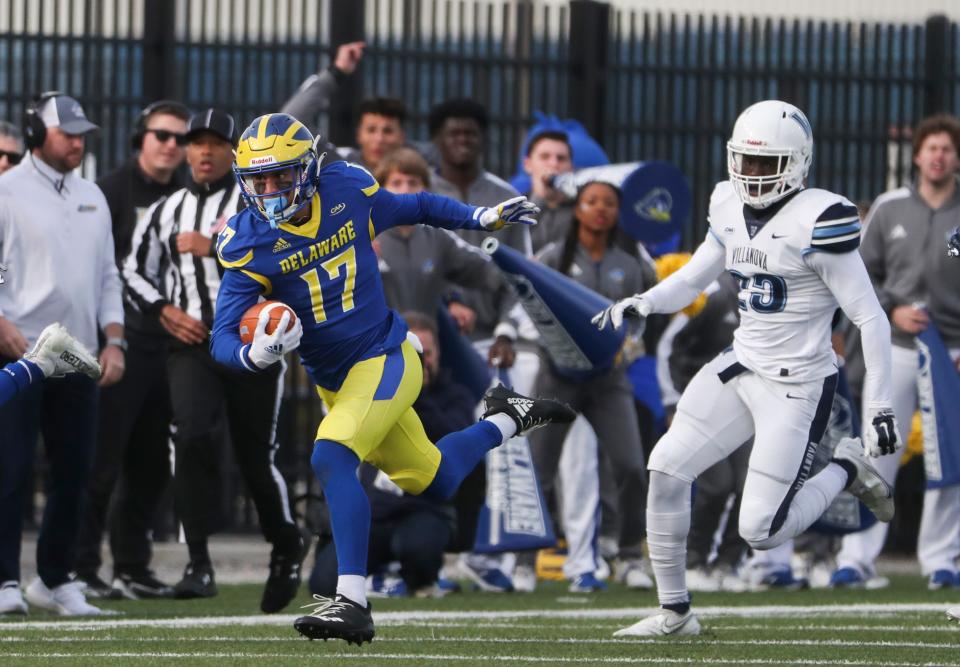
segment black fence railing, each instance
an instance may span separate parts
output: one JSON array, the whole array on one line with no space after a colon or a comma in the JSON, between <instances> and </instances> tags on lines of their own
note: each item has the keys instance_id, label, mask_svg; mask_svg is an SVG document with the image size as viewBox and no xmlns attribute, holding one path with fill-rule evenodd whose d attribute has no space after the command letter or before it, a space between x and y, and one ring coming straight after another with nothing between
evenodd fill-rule
<instances>
[{"instance_id":1,"label":"black fence railing","mask_svg":"<svg viewBox=\"0 0 960 667\"><path fill-rule=\"evenodd\" d=\"M410 107L409 137L427 140L427 115L432 105L454 96L471 97L487 105L491 118L485 159L487 168L505 178L515 171L523 135L535 109L581 120L615 162L660 159L676 163L690 179L694 197L691 217L684 225L684 245L691 248L704 236L706 204L715 181L725 178L725 142L737 112L754 100L780 96L806 110L815 132L815 161L810 183L864 202L910 177L910 129L920 118L935 111L960 110L960 27L937 15L917 24L769 20L647 12L613 7L593 0L572 0L566 5L541 4L531 0L140 0L8 0L0 8L0 118L19 120L28 99L39 91L58 87L76 96L104 131L91 141L87 175L100 175L128 157L133 124L142 105L158 98L175 98L196 109L214 105L230 111L241 123L280 106L306 76L327 65L335 45L358 38L367 41L367 53L356 75L338 92L321 124L335 142L351 143L355 110L362 97L375 94L402 97ZM312 478L307 461L320 411L300 369L293 369L280 430L285 443L278 462L298 493L309 491Z\"/></svg>"}]
</instances>

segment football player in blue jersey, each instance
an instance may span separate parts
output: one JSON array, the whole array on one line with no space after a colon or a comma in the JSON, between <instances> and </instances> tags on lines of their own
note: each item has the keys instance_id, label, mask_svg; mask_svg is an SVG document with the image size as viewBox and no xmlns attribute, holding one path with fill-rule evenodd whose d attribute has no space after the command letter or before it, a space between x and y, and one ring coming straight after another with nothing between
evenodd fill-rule
<instances>
[{"instance_id":1,"label":"football player in blue jersey","mask_svg":"<svg viewBox=\"0 0 960 667\"><path fill-rule=\"evenodd\" d=\"M395 195L383 190L367 170L351 163L333 162L321 168L315 140L303 124L289 115L276 113L256 118L242 135L237 148L235 171L248 207L229 220L216 245L224 270L210 347L216 361L255 373L280 361L285 353L296 349L329 411L319 426L311 462L327 500L338 561L337 596L318 599L313 612L296 620L295 629L310 638L339 638L358 644L373 639L374 628L364 589L371 508L355 472L363 460L383 470L403 491L446 500L489 450L511 437L554 421L571 421L575 414L561 402L523 397L500 386L485 396L486 412L481 422L431 443L412 407L421 387L422 369L415 339L400 316L386 307L373 241L377 234L394 226L421 223L442 227L496 230L511 224L534 224L535 206L520 196L493 207L472 207L434 194ZM288 331L289 313L284 314L272 335L265 332L270 313L262 314L251 344L242 344L238 332L241 316L263 296L284 302L297 314L297 324Z\"/></svg>"},{"instance_id":2,"label":"football player in blue jersey","mask_svg":"<svg viewBox=\"0 0 960 667\"><path fill-rule=\"evenodd\" d=\"M55 323L48 326L42 331L33 348L16 361L8 364L0 369L0 405L5 403L14 396L34 382L47 378L60 377L72 372L81 372L96 380L100 378L101 372L100 366L94 356L59 323Z\"/></svg>"}]
</instances>

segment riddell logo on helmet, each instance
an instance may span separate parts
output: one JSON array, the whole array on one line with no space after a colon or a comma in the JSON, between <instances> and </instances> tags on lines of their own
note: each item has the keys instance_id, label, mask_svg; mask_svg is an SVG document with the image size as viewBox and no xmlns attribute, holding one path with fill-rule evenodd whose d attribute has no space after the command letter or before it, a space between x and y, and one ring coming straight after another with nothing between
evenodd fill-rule
<instances>
[{"instance_id":1,"label":"riddell logo on helmet","mask_svg":"<svg viewBox=\"0 0 960 667\"><path fill-rule=\"evenodd\" d=\"M746 139L743 143L750 145L763 145L767 142L761 141L763 140L750 139Z\"/></svg>"},{"instance_id":2,"label":"riddell logo on helmet","mask_svg":"<svg viewBox=\"0 0 960 667\"><path fill-rule=\"evenodd\" d=\"M267 164L275 163L277 161L273 155L268 155L266 156L251 158L250 163L251 166L257 166Z\"/></svg>"}]
</instances>

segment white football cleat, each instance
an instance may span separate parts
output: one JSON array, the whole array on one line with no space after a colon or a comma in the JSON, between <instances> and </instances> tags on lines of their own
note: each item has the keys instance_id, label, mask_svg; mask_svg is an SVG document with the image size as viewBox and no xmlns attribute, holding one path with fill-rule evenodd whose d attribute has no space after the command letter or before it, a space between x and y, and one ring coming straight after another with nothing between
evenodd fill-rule
<instances>
[{"instance_id":1,"label":"white football cleat","mask_svg":"<svg viewBox=\"0 0 960 667\"><path fill-rule=\"evenodd\" d=\"M948 620L955 622L960 622L960 606L947 608L946 613Z\"/></svg>"},{"instance_id":2,"label":"white football cleat","mask_svg":"<svg viewBox=\"0 0 960 667\"><path fill-rule=\"evenodd\" d=\"M690 608L685 614L680 614L674 611L666 609L660 609L658 613L643 619L633 625L614 632L613 637L661 637L671 635L683 635L692 636L700 634L701 628L699 621Z\"/></svg>"},{"instance_id":3,"label":"white football cleat","mask_svg":"<svg viewBox=\"0 0 960 667\"><path fill-rule=\"evenodd\" d=\"M18 582L13 580L4 582L0 587L0 615L7 614L15 614L22 615L27 614L28 608L23 596Z\"/></svg>"},{"instance_id":4,"label":"white football cleat","mask_svg":"<svg viewBox=\"0 0 960 667\"><path fill-rule=\"evenodd\" d=\"M25 592L26 600L32 605L55 613L62 616L90 616L103 614L102 610L87 603L81 589L81 584L73 580L50 589L37 577L27 588Z\"/></svg>"},{"instance_id":5,"label":"white football cleat","mask_svg":"<svg viewBox=\"0 0 960 667\"><path fill-rule=\"evenodd\" d=\"M847 489L853 495L863 502L866 507L872 511L879 521L890 522L894 515L894 505L892 489L868 460L859 438L842 438L838 444L833 454L833 458L850 462L856 467L857 475Z\"/></svg>"},{"instance_id":6,"label":"white football cleat","mask_svg":"<svg viewBox=\"0 0 960 667\"><path fill-rule=\"evenodd\" d=\"M80 372L94 379L98 379L102 373L97 359L58 322L46 327L41 333L32 349L24 355L24 359L32 362L40 368L46 378L61 377L73 372Z\"/></svg>"},{"instance_id":7,"label":"white football cleat","mask_svg":"<svg viewBox=\"0 0 960 667\"><path fill-rule=\"evenodd\" d=\"M528 565L520 565L515 568L512 576L512 580L515 591L523 593L531 593L536 590L537 580L536 569Z\"/></svg>"}]
</instances>

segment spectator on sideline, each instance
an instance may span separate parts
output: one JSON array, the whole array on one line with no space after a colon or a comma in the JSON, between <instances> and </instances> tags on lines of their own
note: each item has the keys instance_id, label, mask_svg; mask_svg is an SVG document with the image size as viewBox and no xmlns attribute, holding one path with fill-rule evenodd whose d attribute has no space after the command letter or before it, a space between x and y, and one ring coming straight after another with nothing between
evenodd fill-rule
<instances>
[{"instance_id":1,"label":"spectator on sideline","mask_svg":"<svg viewBox=\"0 0 960 667\"><path fill-rule=\"evenodd\" d=\"M619 557L628 563L623 567L641 570L646 480L644 457L632 388L623 366L616 366L587 381L573 381L558 374L550 362L541 362L535 391L557 396L584 416L597 435L598 445L610 459L619 495L620 521ZM649 288L655 281L636 258L617 247L615 240L621 195L615 186L602 182L590 182L581 187L574 204L574 221L563 242L549 245L537 256L540 261L588 288L615 301L639 290ZM569 425L548 425L530 435L531 452L539 483L548 502L554 508L555 479ZM570 592L593 592L606 587L591 570L572 574Z\"/></svg>"},{"instance_id":2,"label":"spectator on sideline","mask_svg":"<svg viewBox=\"0 0 960 667\"><path fill-rule=\"evenodd\" d=\"M0 180L0 264L4 265L7 288L0 290L0 365L21 357L49 323L59 321L88 349L98 349L98 334L106 337L98 359L102 368L101 387L119 382L124 370L124 336L120 281L112 252L113 244L108 206L99 188L73 173L83 159L86 134L100 129L87 119L80 104L70 96L54 91L37 96L25 114L24 134L29 154ZM25 613L27 607L19 591L21 539L24 495L32 470L38 432L42 433L50 466L47 500L37 543L37 578L25 590L29 604L63 615L97 615L101 610L87 603L78 582L70 580L71 561L79 527L81 505L96 441L97 385L90 377L78 373L33 384L0 407L0 520L0 588L4 589L4 613Z\"/></svg>"},{"instance_id":3,"label":"spectator on sideline","mask_svg":"<svg viewBox=\"0 0 960 667\"><path fill-rule=\"evenodd\" d=\"M165 354L169 336L156 320L141 313L128 299L123 302L127 343L126 372L122 381L101 391L97 449L88 486L76 557L77 577L86 584L88 597L169 598L173 588L157 579L150 570L152 528L160 500L171 476L169 446L171 413ZM150 205L183 187L179 170L184 158L185 135L190 113L181 103L163 99L145 107L138 116L132 142L133 155L120 167L97 181L106 198L112 219L116 261L121 267L132 246L134 230ZM109 546L113 560L113 579L104 582L99 575L102 535L109 522Z\"/></svg>"},{"instance_id":4,"label":"spectator on sideline","mask_svg":"<svg viewBox=\"0 0 960 667\"><path fill-rule=\"evenodd\" d=\"M550 186L550 179L557 175L571 172L573 168L573 160L572 148L566 133L558 130L547 130L537 134L530 140L523 163L523 169L531 178L531 191L527 197L542 209L538 219L538 224L530 231L534 254L551 242L560 241L566 237L573 219L573 201L564 193Z\"/></svg>"},{"instance_id":5,"label":"spectator on sideline","mask_svg":"<svg viewBox=\"0 0 960 667\"><path fill-rule=\"evenodd\" d=\"M901 431L900 436L905 443L918 401L916 378L918 366L914 337L934 321L954 360L960 356L960 264L948 258L943 245L960 221L960 190L957 183L957 171L960 166L960 119L941 113L921 121L913 134L913 162L918 172L914 184L879 195L867 215L861 253L882 306L892 324L892 353L893 409ZM931 589L960 586L956 563L960 553L960 485L925 491L918 543L918 559ZM880 521L871 528L844 536L831 583L835 586L860 586L875 575L875 561L883 546L889 525ZM874 462L879 472L891 486L895 483L900 457L887 455Z\"/></svg>"},{"instance_id":6,"label":"spectator on sideline","mask_svg":"<svg viewBox=\"0 0 960 667\"><path fill-rule=\"evenodd\" d=\"M20 163L23 157L24 149L22 135L19 129L13 124L7 121L0 120L0 175Z\"/></svg>"},{"instance_id":7,"label":"spectator on sideline","mask_svg":"<svg viewBox=\"0 0 960 667\"><path fill-rule=\"evenodd\" d=\"M297 593L305 545L290 512L286 482L272 463L276 449L275 430L283 373L282 363L257 374L236 371L212 360L208 340L220 285L220 265L215 255L214 239L240 205L239 186L232 172L233 151L238 131L231 116L213 108L192 116L186 136L186 157L191 173L186 186L151 207L134 232L134 246L124 265L124 279L133 299L143 311L157 318L174 339L167 359L173 413L176 462L174 485L177 508L187 540L189 559L181 581L173 587L177 599L212 597L218 594L207 538L219 528L220 434L216 422L225 410L235 456L257 510L262 535L273 545L269 572L260 607L267 614L284 608ZM160 280L170 272L174 280Z\"/></svg>"}]
</instances>

